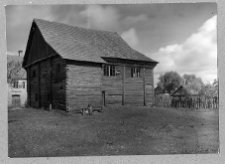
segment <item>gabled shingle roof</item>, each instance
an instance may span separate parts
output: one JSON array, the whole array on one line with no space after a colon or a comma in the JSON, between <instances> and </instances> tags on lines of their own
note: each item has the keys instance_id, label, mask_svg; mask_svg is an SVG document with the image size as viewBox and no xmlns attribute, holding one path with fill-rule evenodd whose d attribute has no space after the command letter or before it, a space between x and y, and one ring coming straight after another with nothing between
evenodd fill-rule
<instances>
[{"instance_id":1,"label":"gabled shingle roof","mask_svg":"<svg viewBox=\"0 0 225 164\"><path fill-rule=\"evenodd\" d=\"M82 61L86 61L104 63L106 62L101 57L106 57L124 59L143 61L157 63L157 62L134 50L116 33L104 31L94 30L71 26L59 23L42 20L38 19L34 19L34 23L36 24L45 40L62 58L66 59Z\"/></svg>"}]
</instances>

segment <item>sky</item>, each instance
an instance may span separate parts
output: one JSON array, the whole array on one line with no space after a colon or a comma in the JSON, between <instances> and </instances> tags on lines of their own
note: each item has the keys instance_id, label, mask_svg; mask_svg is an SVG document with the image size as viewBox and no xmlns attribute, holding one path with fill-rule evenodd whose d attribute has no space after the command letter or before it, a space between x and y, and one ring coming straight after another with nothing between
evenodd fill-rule
<instances>
[{"instance_id":1,"label":"sky","mask_svg":"<svg viewBox=\"0 0 225 164\"><path fill-rule=\"evenodd\" d=\"M17 55L19 50L25 51L31 25L34 18L36 18L63 23L74 26L116 32L134 49L155 60L160 63L154 68L154 81L156 86L159 76L169 71L177 71L180 75L187 74L194 74L198 77L201 77L204 83L212 83L217 77L217 8L216 3L185 3L165 4L135 4L85 5L12 5L6 6L6 27L7 49L7 54Z\"/></svg>"}]
</instances>

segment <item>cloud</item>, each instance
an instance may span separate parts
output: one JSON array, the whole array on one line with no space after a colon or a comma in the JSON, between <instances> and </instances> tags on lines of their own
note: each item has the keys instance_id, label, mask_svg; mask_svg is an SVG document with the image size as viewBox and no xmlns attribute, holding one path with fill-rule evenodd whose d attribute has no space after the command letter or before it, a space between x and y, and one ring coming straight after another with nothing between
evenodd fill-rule
<instances>
[{"instance_id":1,"label":"cloud","mask_svg":"<svg viewBox=\"0 0 225 164\"><path fill-rule=\"evenodd\" d=\"M185 73L188 74L194 74L202 78L204 82L213 82L214 79L217 78L217 27L216 29L217 21L217 16L213 16L213 17L209 19L199 28L197 32L193 34L189 37L183 43L179 44L175 44L160 48L155 54L148 55L159 62L155 69L155 81L157 81L160 74L163 74L168 71L176 71L182 75Z\"/></svg>"},{"instance_id":2,"label":"cloud","mask_svg":"<svg viewBox=\"0 0 225 164\"><path fill-rule=\"evenodd\" d=\"M52 7L52 15L54 15L54 21L74 26L81 27L87 27L87 18L82 17L79 13L85 9L85 6L83 5L59 5Z\"/></svg>"},{"instance_id":3,"label":"cloud","mask_svg":"<svg viewBox=\"0 0 225 164\"><path fill-rule=\"evenodd\" d=\"M123 22L127 24L128 25L134 24L141 21L147 21L148 19L147 15L141 14L142 15L134 16L129 16L123 19Z\"/></svg>"},{"instance_id":4,"label":"cloud","mask_svg":"<svg viewBox=\"0 0 225 164\"><path fill-rule=\"evenodd\" d=\"M51 11L52 11L50 6L41 6L33 5L29 6L25 5L16 5L14 6L6 6L6 13L7 23L11 25L9 26L16 27L17 27L22 24L26 24L31 23L34 18L44 19L48 20L52 20L53 18L52 14L51 16ZM38 9L38 13L37 11Z\"/></svg>"},{"instance_id":5,"label":"cloud","mask_svg":"<svg viewBox=\"0 0 225 164\"><path fill-rule=\"evenodd\" d=\"M139 40L137 36L135 28L133 28L129 29L129 30L122 33L121 36L131 47L137 46L139 42Z\"/></svg>"},{"instance_id":6,"label":"cloud","mask_svg":"<svg viewBox=\"0 0 225 164\"><path fill-rule=\"evenodd\" d=\"M84 10L80 12L80 16L81 16L87 19L87 24L89 24L91 28L103 30L116 31L118 27L118 21L120 16L117 10L114 8L110 6L102 7L104 6L96 5L88 5L85 10Z\"/></svg>"},{"instance_id":7,"label":"cloud","mask_svg":"<svg viewBox=\"0 0 225 164\"><path fill-rule=\"evenodd\" d=\"M32 6L28 5L8 5L10 6L6 6L6 28L7 44L7 48L9 51L16 50L16 51L21 50L25 50L28 37L31 25L32 22L34 18L44 19L48 20L52 20L53 19L53 15L51 15L51 7L47 5L45 6L40 6L36 5Z\"/></svg>"}]
</instances>

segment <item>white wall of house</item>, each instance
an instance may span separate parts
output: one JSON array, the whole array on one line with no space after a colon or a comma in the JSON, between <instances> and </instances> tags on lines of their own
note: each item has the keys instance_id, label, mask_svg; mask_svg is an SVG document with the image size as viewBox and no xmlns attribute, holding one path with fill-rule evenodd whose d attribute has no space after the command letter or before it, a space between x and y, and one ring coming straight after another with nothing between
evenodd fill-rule
<instances>
[{"instance_id":1,"label":"white wall of house","mask_svg":"<svg viewBox=\"0 0 225 164\"><path fill-rule=\"evenodd\" d=\"M13 107L13 102L12 104L13 100L13 95L19 95L20 99L20 107L24 107L26 106L27 98L27 80L20 80L16 81L19 82L11 85L11 87L8 83L8 107Z\"/></svg>"}]
</instances>

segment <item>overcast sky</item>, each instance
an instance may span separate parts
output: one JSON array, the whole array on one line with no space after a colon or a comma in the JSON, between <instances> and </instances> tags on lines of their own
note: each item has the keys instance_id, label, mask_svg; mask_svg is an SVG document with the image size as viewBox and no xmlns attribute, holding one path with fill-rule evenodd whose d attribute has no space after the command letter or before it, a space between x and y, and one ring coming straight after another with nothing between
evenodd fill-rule
<instances>
[{"instance_id":1,"label":"overcast sky","mask_svg":"<svg viewBox=\"0 0 225 164\"><path fill-rule=\"evenodd\" d=\"M176 71L180 74L194 74L202 78L205 83L212 82L217 76L217 8L216 3L191 3L189 4L146 4L102 5L47 5L41 6L34 5L18 6L6 6L6 25L7 47L8 54L17 54L19 49L25 51L32 20L35 18L59 22L75 26L116 32L121 35L124 40L134 49L159 62L154 71L155 83L157 83L159 75L169 71Z\"/></svg>"}]
</instances>

